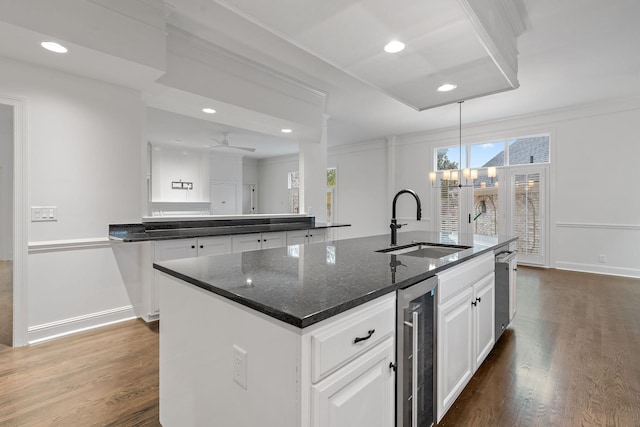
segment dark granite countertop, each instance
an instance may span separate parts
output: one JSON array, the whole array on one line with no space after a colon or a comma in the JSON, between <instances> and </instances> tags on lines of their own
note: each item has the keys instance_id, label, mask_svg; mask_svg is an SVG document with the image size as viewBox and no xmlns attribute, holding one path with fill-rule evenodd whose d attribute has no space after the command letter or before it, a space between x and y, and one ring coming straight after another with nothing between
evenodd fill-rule
<instances>
[{"instance_id":1,"label":"dark granite countertop","mask_svg":"<svg viewBox=\"0 0 640 427\"><path fill-rule=\"evenodd\" d=\"M274 232L313 229L321 229L350 226L350 224L331 224L301 221L301 222L272 223L260 224L225 225L209 226L205 224L201 226L197 226L169 228L151 228L142 224L122 224L115 226L110 226L109 237L112 240L127 242L134 242L164 240L183 239L197 237L202 237L219 236L265 232Z\"/></svg>"},{"instance_id":2,"label":"dark granite countertop","mask_svg":"<svg viewBox=\"0 0 640 427\"><path fill-rule=\"evenodd\" d=\"M388 234L376 236L301 245L231 254L167 261L154 264L154 268L206 290L222 296L297 327L303 328L393 291L412 285L430 277L443 270L514 241L518 237L467 235L426 232L400 232L398 236L398 246L416 241L467 246L472 248L438 259L426 258L380 253L375 251L390 247L390 238Z\"/></svg>"}]
</instances>

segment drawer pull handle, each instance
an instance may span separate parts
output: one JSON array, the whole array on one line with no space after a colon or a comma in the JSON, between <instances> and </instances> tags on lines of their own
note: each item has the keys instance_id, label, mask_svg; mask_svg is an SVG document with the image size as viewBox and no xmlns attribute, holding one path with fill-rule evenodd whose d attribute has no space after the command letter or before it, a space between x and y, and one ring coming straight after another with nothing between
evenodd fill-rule
<instances>
[{"instance_id":1,"label":"drawer pull handle","mask_svg":"<svg viewBox=\"0 0 640 427\"><path fill-rule=\"evenodd\" d=\"M365 337L356 337L354 340L354 344L355 344L362 341L368 340L374 334L375 330L376 329L372 329L368 331L368 335Z\"/></svg>"}]
</instances>

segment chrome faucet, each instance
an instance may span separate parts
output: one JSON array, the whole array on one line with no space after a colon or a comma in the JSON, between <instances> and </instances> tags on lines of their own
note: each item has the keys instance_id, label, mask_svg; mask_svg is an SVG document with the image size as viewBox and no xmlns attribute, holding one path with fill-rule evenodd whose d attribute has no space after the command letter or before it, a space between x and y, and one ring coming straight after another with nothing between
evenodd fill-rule
<instances>
[{"instance_id":1,"label":"chrome faucet","mask_svg":"<svg viewBox=\"0 0 640 427\"><path fill-rule=\"evenodd\" d=\"M417 205L417 215L416 219L421 221L421 203L420 199L415 191L408 189L403 189L396 194L393 200L392 207L392 217L390 226L391 230L391 246L397 246L397 230L403 226L408 224L397 224L396 215L396 203L398 198L401 194L406 193L411 194L415 198Z\"/></svg>"}]
</instances>

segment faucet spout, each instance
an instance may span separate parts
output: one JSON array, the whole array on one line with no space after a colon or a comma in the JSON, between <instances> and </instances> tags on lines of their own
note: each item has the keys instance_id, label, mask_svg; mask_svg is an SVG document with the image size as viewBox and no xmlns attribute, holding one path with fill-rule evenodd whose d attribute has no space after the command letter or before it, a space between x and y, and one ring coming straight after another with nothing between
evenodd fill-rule
<instances>
[{"instance_id":1,"label":"faucet spout","mask_svg":"<svg viewBox=\"0 0 640 427\"><path fill-rule=\"evenodd\" d=\"M391 246L397 246L397 229L401 228L403 224L397 224L396 213L396 204L398 197L402 194L406 193L412 195L416 201L417 205L417 211L416 218L418 221L421 220L421 202L419 197L415 191L408 189L403 189L398 192L395 196L392 203L392 217L390 226L391 230Z\"/></svg>"}]
</instances>

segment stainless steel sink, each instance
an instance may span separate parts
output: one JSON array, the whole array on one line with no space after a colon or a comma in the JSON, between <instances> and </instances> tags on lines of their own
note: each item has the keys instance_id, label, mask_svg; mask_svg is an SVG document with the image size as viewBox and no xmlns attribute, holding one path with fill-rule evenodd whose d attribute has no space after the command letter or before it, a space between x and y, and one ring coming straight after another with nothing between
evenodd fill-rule
<instances>
[{"instance_id":1,"label":"stainless steel sink","mask_svg":"<svg viewBox=\"0 0 640 427\"><path fill-rule=\"evenodd\" d=\"M396 247L388 248L376 251L377 252L385 253L391 255L398 255L429 258L440 258L465 250L471 248L468 246L435 244L433 243L417 242L407 245Z\"/></svg>"}]
</instances>

